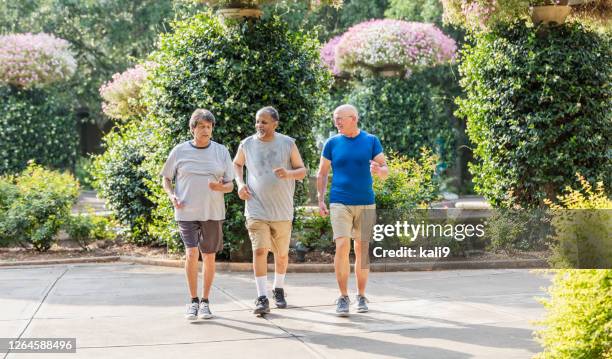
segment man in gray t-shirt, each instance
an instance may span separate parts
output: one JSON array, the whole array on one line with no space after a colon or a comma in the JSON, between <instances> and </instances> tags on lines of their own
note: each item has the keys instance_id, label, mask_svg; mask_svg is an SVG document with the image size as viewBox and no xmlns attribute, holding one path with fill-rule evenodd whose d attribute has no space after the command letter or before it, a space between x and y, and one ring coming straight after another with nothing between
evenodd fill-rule
<instances>
[{"instance_id":1,"label":"man in gray t-shirt","mask_svg":"<svg viewBox=\"0 0 612 359\"><path fill-rule=\"evenodd\" d=\"M239 197L246 201L245 208L246 223L253 250L253 262L258 296L254 313L259 315L270 312L266 286L267 276L267 254L272 249L275 261L275 276L273 288L275 302L278 309L287 307L284 294L284 280L288 264L288 255L294 209L293 200L295 181L303 179L306 174L306 169L293 138L275 132L279 122L278 112L272 107L264 107L256 113L256 134L245 139L241 142L234 160L234 167ZM246 164L247 170L247 181L245 185L243 175L243 169Z\"/></svg>"},{"instance_id":2,"label":"man in gray t-shirt","mask_svg":"<svg viewBox=\"0 0 612 359\"><path fill-rule=\"evenodd\" d=\"M230 154L226 147L211 140L212 133L215 123L214 115L207 110L197 109L190 118L189 126L194 139L180 144L172 149L162 169L163 187L172 202L181 237L185 245L186 255L185 270L191 302L188 306L186 318L194 321L197 317L207 319L212 317L209 306L208 298L215 272L215 253L223 249L222 230L222 223L225 218L224 194L233 191L233 166ZM201 302L197 296L198 257L200 251L203 258L203 286Z\"/></svg>"}]
</instances>

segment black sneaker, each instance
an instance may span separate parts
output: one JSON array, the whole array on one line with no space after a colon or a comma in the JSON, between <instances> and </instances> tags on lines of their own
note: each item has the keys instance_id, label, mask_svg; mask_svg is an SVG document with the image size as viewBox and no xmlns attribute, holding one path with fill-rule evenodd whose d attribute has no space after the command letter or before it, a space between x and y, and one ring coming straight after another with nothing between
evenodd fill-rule
<instances>
[{"instance_id":1,"label":"black sneaker","mask_svg":"<svg viewBox=\"0 0 612 359\"><path fill-rule=\"evenodd\" d=\"M285 299L284 289L282 288L274 288L273 291L273 295L276 307L279 308L283 309L287 307L287 303Z\"/></svg>"},{"instance_id":2,"label":"black sneaker","mask_svg":"<svg viewBox=\"0 0 612 359\"><path fill-rule=\"evenodd\" d=\"M271 312L270 311L269 301L266 296L261 296L256 299L255 304L255 308L253 312L253 314L260 315Z\"/></svg>"}]
</instances>

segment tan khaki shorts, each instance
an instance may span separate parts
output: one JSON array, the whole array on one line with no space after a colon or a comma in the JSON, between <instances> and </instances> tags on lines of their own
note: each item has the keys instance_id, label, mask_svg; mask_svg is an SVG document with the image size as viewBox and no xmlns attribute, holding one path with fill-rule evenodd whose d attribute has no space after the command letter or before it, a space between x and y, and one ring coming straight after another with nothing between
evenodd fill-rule
<instances>
[{"instance_id":1,"label":"tan khaki shorts","mask_svg":"<svg viewBox=\"0 0 612 359\"><path fill-rule=\"evenodd\" d=\"M262 248L266 248L272 251L276 255L284 256L288 255L292 226L292 221L266 221L254 219L247 219L246 225L252 245L253 252L254 250Z\"/></svg>"},{"instance_id":2,"label":"tan khaki shorts","mask_svg":"<svg viewBox=\"0 0 612 359\"><path fill-rule=\"evenodd\" d=\"M355 240L371 241L372 237L372 232L376 219L376 210L375 204L369 205L346 205L338 203L330 203L330 217L333 233L333 240L343 237L352 238Z\"/></svg>"}]
</instances>

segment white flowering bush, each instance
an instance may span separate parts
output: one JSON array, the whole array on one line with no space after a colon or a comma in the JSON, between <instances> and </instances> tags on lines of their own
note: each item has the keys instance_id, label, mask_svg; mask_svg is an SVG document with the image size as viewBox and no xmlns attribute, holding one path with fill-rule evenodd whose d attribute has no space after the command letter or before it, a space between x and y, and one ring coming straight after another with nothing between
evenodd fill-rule
<instances>
[{"instance_id":1,"label":"white flowering bush","mask_svg":"<svg viewBox=\"0 0 612 359\"><path fill-rule=\"evenodd\" d=\"M77 66L76 61L70 50L70 45L67 41L45 33L33 34L28 33L24 34L12 34L0 36L0 84L11 85L23 89L35 87L42 87L53 83L67 80L74 74Z\"/></svg>"},{"instance_id":2,"label":"white flowering bush","mask_svg":"<svg viewBox=\"0 0 612 359\"><path fill-rule=\"evenodd\" d=\"M392 68L403 72L407 77L416 69L450 62L455 58L457 47L455 41L446 35L433 24L386 19L384 20L372 20L360 23L350 28L344 33L334 49L334 58L337 69L351 73L370 72L376 72L381 69Z\"/></svg>"},{"instance_id":3,"label":"white flowering bush","mask_svg":"<svg viewBox=\"0 0 612 359\"><path fill-rule=\"evenodd\" d=\"M123 72L114 74L111 80L101 86L99 90L101 97L103 98L102 109L105 114L111 118L125 120L131 117L143 114L144 108L141 102L141 89L147 78L147 67L154 65L148 64L146 65L138 65Z\"/></svg>"}]
</instances>

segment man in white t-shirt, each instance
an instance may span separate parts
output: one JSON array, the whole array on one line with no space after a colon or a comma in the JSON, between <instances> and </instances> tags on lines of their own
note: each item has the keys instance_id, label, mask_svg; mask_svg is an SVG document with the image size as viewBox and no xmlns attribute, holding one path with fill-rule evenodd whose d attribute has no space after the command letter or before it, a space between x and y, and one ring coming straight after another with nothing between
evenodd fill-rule
<instances>
[{"instance_id":1,"label":"man in white t-shirt","mask_svg":"<svg viewBox=\"0 0 612 359\"><path fill-rule=\"evenodd\" d=\"M212 318L208 299L215 273L215 254L223 249L222 223L225 218L224 194L233 191L232 180L234 176L232 159L227 148L211 139L215 123L214 115L209 110L199 109L190 116L189 127L194 139L175 146L170 153L161 172L163 179L163 187L172 202L181 237L184 243L186 252L185 272L191 300L185 317L190 320ZM203 284L201 301L197 295L198 259L200 251L203 259Z\"/></svg>"},{"instance_id":2,"label":"man in white t-shirt","mask_svg":"<svg viewBox=\"0 0 612 359\"><path fill-rule=\"evenodd\" d=\"M234 168L239 197L245 201L245 209L246 225L252 245L253 253L253 266L257 291L254 314L261 315L270 312L269 301L267 297L267 258L269 250L274 253L275 271L273 287L273 296L277 308L287 308L284 289L284 282L288 264L288 257L294 211L294 201L295 181L303 179L307 172L294 139L275 131L279 124L279 115L276 109L268 106L257 111L255 124L256 134L248 137L241 142L234 160ZM248 171L246 184L243 175L245 165Z\"/></svg>"}]
</instances>

